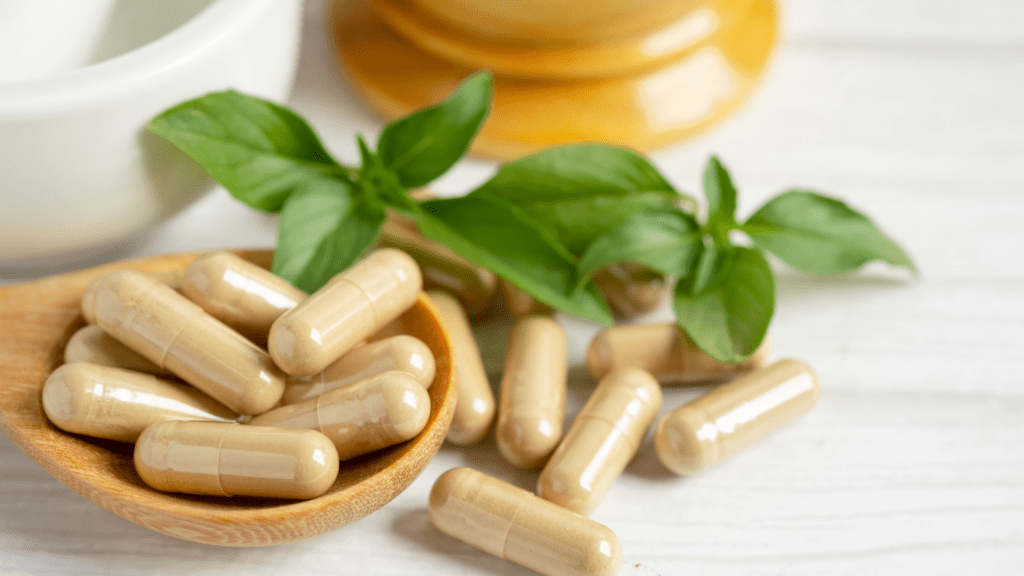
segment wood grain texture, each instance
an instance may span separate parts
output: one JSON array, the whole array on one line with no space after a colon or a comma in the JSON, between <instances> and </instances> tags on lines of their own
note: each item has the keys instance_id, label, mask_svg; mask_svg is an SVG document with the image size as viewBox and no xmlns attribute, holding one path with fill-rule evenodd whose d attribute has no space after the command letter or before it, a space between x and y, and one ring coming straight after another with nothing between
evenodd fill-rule
<instances>
[{"instance_id":1,"label":"wood grain texture","mask_svg":"<svg viewBox=\"0 0 1024 576\"><path fill-rule=\"evenodd\" d=\"M342 464L338 479L324 496L306 501L206 497L159 493L144 485L134 470L131 445L67 434L53 427L43 415L39 392L50 373L62 363L63 348L71 334L84 324L78 309L81 295L90 280L117 269L130 268L153 273L183 270L196 254L176 254L115 263L0 289L0 429L51 475L89 499L120 516L157 531L187 540L229 546L262 546L295 541L319 535L362 518L392 500L416 478L440 447L451 420L455 402L448 338L429 299L422 293L414 306L399 319L406 331L424 341L437 358L436 380L430 390L431 414L425 429L417 438L388 449ZM270 263L269 251L243 252L239 255L265 266Z\"/></svg>"}]
</instances>

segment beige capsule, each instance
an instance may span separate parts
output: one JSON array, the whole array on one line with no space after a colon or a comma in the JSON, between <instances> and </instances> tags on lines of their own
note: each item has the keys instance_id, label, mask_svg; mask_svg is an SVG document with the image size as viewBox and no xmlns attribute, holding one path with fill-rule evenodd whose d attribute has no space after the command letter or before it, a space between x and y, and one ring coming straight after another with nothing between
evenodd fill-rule
<instances>
[{"instance_id":1,"label":"beige capsule","mask_svg":"<svg viewBox=\"0 0 1024 576\"><path fill-rule=\"evenodd\" d=\"M378 341L397 336L402 335L407 333L404 323L401 317L400 317L386 324L369 337L366 341L371 342Z\"/></svg>"},{"instance_id":2,"label":"beige capsule","mask_svg":"<svg viewBox=\"0 0 1024 576\"><path fill-rule=\"evenodd\" d=\"M258 341L265 341L271 326L276 319L306 298L306 293L265 269L229 252L215 252L202 255L194 259L185 270L181 291L190 299L216 318L244 335Z\"/></svg>"},{"instance_id":3,"label":"beige capsule","mask_svg":"<svg viewBox=\"0 0 1024 576\"><path fill-rule=\"evenodd\" d=\"M502 456L514 466L527 469L540 467L555 448L562 436L563 421L565 417L567 367L567 344L565 332L555 320L541 316L531 316L517 321L509 340L503 379L501 383L496 430L497 445Z\"/></svg>"},{"instance_id":4,"label":"beige capsule","mask_svg":"<svg viewBox=\"0 0 1024 576\"><path fill-rule=\"evenodd\" d=\"M632 318L653 311L668 299L669 287L662 275L651 269L637 263L623 263L609 266L600 270L594 275L593 280L608 302L614 314L621 318Z\"/></svg>"},{"instance_id":5,"label":"beige capsule","mask_svg":"<svg viewBox=\"0 0 1024 576\"><path fill-rule=\"evenodd\" d=\"M446 437L448 441L458 445L468 445L480 441L489 431L496 412L495 401L477 344L467 317L458 299L446 292L432 290L427 292L438 310L451 341L452 364L457 392L457 400L452 422Z\"/></svg>"},{"instance_id":6,"label":"beige capsule","mask_svg":"<svg viewBox=\"0 0 1024 576\"><path fill-rule=\"evenodd\" d=\"M147 485L159 491L222 496L250 496L303 499L314 498L323 494L332 486L338 475L339 463L335 447L322 433L312 430L296 430L229 423L171 421L154 424L143 432L135 446L134 461L137 472Z\"/></svg>"},{"instance_id":7,"label":"beige capsule","mask_svg":"<svg viewBox=\"0 0 1024 576\"><path fill-rule=\"evenodd\" d=\"M152 375L84 362L76 362L58 367L47 380L42 390L42 403L44 411L51 422L63 431L124 442L135 442L146 427L153 423L169 420L204 420L228 422L237 420L239 416L199 391L187 385L160 379Z\"/></svg>"},{"instance_id":8,"label":"beige capsule","mask_svg":"<svg viewBox=\"0 0 1024 576\"><path fill-rule=\"evenodd\" d=\"M759 367L765 363L771 348L770 339L766 337L763 343L747 360L737 364L724 364L714 359L700 349L673 323L656 323L619 326L602 331L590 343L586 356L586 364L589 372L595 379L599 379L612 370L625 367L640 368L652 374L660 383L682 385L703 383L726 380Z\"/></svg>"},{"instance_id":9,"label":"beige capsule","mask_svg":"<svg viewBox=\"0 0 1024 576\"><path fill-rule=\"evenodd\" d=\"M784 359L720 386L661 418L655 430L655 449L660 460L669 470L681 475L697 474L765 437L810 410L816 403L820 395L820 386L814 370L803 362L793 359Z\"/></svg>"},{"instance_id":10,"label":"beige capsule","mask_svg":"<svg viewBox=\"0 0 1024 576\"><path fill-rule=\"evenodd\" d=\"M407 335L400 335L359 346L348 352L319 374L306 378L289 378L282 401L285 405L297 403L314 398L330 390L347 386L385 372L397 370L409 374L425 389L429 389L433 382L436 366L434 357L428 346L417 338Z\"/></svg>"},{"instance_id":11,"label":"beige capsule","mask_svg":"<svg viewBox=\"0 0 1024 576\"><path fill-rule=\"evenodd\" d=\"M547 576L615 576L622 566L621 546L615 534L606 526L539 498L532 493L469 468L455 468L444 473L437 479L430 493L428 509L433 524L442 532L492 555L510 561Z\"/></svg>"},{"instance_id":12,"label":"beige capsule","mask_svg":"<svg viewBox=\"0 0 1024 576\"><path fill-rule=\"evenodd\" d=\"M430 415L430 399L422 385L406 372L391 371L365 380L347 387L331 390L316 398L300 403L281 407L254 418L251 425L318 430L331 439L337 449L339 458L346 460L403 442L417 436L424 428Z\"/></svg>"},{"instance_id":13,"label":"beige capsule","mask_svg":"<svg viewBox=\"0 0 1024 576\"><path fill-rule=\"evenodd\" d=\"M65 363L84 362L155 374L166 375L170 373L129 348L108 334L95 324L91 324L83 327L74 333L65 347L64 356Z\"/></svg>"},{"instance_id":14,"label":"beige capsule","mask_svg":"<svg viewBox=\"0 0 1024 576\"><path fill-rule=\"evenodd\" d=\"M432 241L423 236L412 223L389 218L383 226L378 241L378 246L399 249L410 255L419 264L423 277L423 284L426 289L443 289L449 291L458 297L470 316L477 316L487 311L490 307L498 286L498 279L493 273L460 256L447 247Z\"/></svg>"},{"instance_id":15,"label":"beige capsule","mask_svg":"<svg viewBox=\"0 0 1024 576\"><path fill-rule=\"evenodd\" d=\"M537 491L541 497L580 514L588 515L595 509L637 451L649 428L656 418L662 402L661 388L651 375L639 369L626 368L613 371L603 378L540 474Z\"/></svg>"},{"instance_id":16,"label":"beige capsule","mask_svg":"<svg viewBox=\"0 0 1024 576\"><path fill-rule=\"evenodd\" d=\"M281 369L293 376L310 376L322 371L342 355L409 309L415 301L422 287L422 278L416 262L402 251L393 249L379 249L331 280L326 286L280 317L272 326L268 339L270 355Z\"/></svg>"},{"instance_id":17,"label":"beige capsule","mask_svg":"<svg viewBox=\"0 0 1024 576\"><path fill-rule=\"evenodd\" d=\"M93 300L97 286L104 280L105 276L101 276L94 279L87 287L83 294L81 301L81 313L88 324L95 324L94 309ZM183 282L183 273L179 271L165 272L146 273L146 275L176 291L181 289Z\"/></svg>"},{"instance_id":18,"label":"beige capsule","mask_svg":"<svg viewBox=\"0 0 1024 576\"><path fill-rule=\"evenodd\" d=\"M97 324L127 346L239 413L250 415L266 412L279 401L284 389L284 376L271 360L268 354L250 341L211 316L196 305L164 284L142 273L126 270L108 275L97 285L90 303Z\"/></svg>"}]
</instances>

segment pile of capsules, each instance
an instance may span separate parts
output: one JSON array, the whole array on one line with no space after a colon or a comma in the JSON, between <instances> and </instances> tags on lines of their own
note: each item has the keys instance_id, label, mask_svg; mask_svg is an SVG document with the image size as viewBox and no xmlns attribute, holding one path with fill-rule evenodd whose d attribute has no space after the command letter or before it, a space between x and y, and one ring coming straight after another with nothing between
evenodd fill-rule
<instances>
[{"instance_id":1,"label":"pile of capsules","mask_svg":"<svg viewBox=\"0 0 1024 576\"><path fill-rule=\"evenodd\" d=\"M224 252L198 257L185 272L180 294L159 280L136 272L119 272L94 282L83 297L83 314L91 323L72 338L65 353L68 364L55 371L43 390L43 405L51 421L66 431L136 442L135 463L142 480L156 489L191 493L309 498L326 492L337 474L338 462L412 438L425 427L435 360L424 343L405 334L394 320L412 304L422 286L427 289L450 335L457 401L447 441L461 446L480 442L493 428L501 457L517 468L541 470L535 494L469 468L456 468L441 475L432 488L428 507L433 523L443 532L487 552L549 576L617 574L622 564L621 545L610 529L588 518L635 454L662 407L662 386L727 382L661 418L656 427L654 447L661 462L676 474L693 474L714 465L812 408L820 388L813 369L791 358L765 366L767 343L743 364L723 365L699 350L671 323L617 326L600 333L589 346L586 368L599 383L563 437L568 375L566 335L551 310L444 247L425 240L413 227L393 219L385 224L378 250L309 297L257 266ZM595 280L619 317L629 317L657 307L667 295L664 280L632 265L605 269ZM469 320L487 313L498 292L515 320L496 403ZM149 375L167 370L195 388Z\"/></svg>"},{"instance_id":2,"label":"pile of capsules","mask_svg":"<svg viewBox=\"0 0 1024 576\"><path fill-rule=\"evenodd\" d=\"M312 498L324 494L336 480L341 462L411 439L424 429L431 411L427 390L434 380L435 359L425 343L409 335L365 341L412 306L422 288L419 266L402 250L384 249L374 252L310 296L263 269L229 253L211 253L193 260L180 280L180 293L165 280L128 269L96 279L82 296L82 313L89 324L71 337L65 350L65 363L52 373L42 389L42 406L51 422L65 431L135 443L134 464L143 482L157 490L207 495Z\"/></svg>"}]
</instances>

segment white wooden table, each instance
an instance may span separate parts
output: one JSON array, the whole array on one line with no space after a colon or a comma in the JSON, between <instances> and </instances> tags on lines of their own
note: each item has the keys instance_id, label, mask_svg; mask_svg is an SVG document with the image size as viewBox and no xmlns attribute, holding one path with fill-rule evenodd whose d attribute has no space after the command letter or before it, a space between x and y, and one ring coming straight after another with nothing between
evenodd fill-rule
<instances>
[{"instance_id":1,"label":"white wooden table","mask_svg":"<svg viewBox=\"0 0 1024 576\"><path fill-rule=\"evenodd\" d=\"M1005 1L784 0L784 42L758 95L739 113L703 137L662 151L655 159L672 181L696 191L703 162L714 151L730 166L741 190L740 214L747 214L769 196L797 183L839 196L868 213L909 250L923 273L915 280L878 266L837 282L779 270L779 303L772 329L777 355L803 358L818 370L825 390L819 407L791 427L701 476L683 479L662 470L648 441L592 517L612 528L623 542L625 575L723 574L1024 574L1024 165L1024 4ZM4 437L0 437L0 574L35 574L442 575L519 575L528 571L479 552L434 530L424 506L434 478L451 467L468 464L530 488L537 474L513 472L500 461L492 440L471 449L445 448L411 487L385 508L356 524L306 542L265 549L225 549L179 541L134 525L89 502L49 476ZM376 135L381 123L362 106L337 69L323 23L324 3L310 1L297 87L290 102L310 118L331 149L347 160L357 159L352 134ZM246 209L218 189L116 257L213 248L272 246L276 220ZM494 170L487 162L464 162L438 185L445 192L464 191ZM568 320L576 364L594 328ZM570 409L578 409L591 385L583 375L574 379ZM501 330L488 334L492 371L500 370ZM672 390L666 397L666 409L679 405L696 393Z\"/></svg>"}]
</instances>

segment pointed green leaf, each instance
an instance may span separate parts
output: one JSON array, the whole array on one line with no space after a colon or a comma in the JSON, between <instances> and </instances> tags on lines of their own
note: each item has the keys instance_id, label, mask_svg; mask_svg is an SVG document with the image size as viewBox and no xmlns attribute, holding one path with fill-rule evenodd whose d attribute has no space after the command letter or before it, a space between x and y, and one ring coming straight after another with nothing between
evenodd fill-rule
<instances>
[{"instance_id":1,"label":"pointed green leaf","mask_svg":"<svg viewBox=\"0 0 1024 576\"><path fill-rule=\"evenodd\" d=\"M471 196L496 196L513 203L547 229L573 254L580 255L597 238L609 232L630 214L655 209L670 209L683 198L646 158L628 149L600 144L574 144L549 148L503 165L493 178L472 192Z\"/></svg>"},{"instance_id":2,"label":"pointed green leaf","mask_svg":"<svg viewBox=\"0 0 1024 576\"><path fill-rule=\"evenodd\" d=\"M707 226L711 234L720 240L725 240L728 235L728 231L736 227L735 213L737 202L737 193L728 172L716 157L712 156L707 163L704 175L704 190L708 205L708 211Z\"/></svg>"},{"instance_id":3,"label":"pointed green leaf","mask_svg":"<svg viewBox=\"0 0 1024 576\"><path fill-rule=\"evenodd\" d=\"M421 109L388 124L383 130L378 142L377 151L385 166L396 174L400 182L409 189L425 185L442 175L465 154L489 112L492 95L492 79L488 72L479 72L467 78L448 98L436 105Z\"/></svg>"},{"instance_id":4,"label":"pointed green leaf","mask_svg":"<svg viewBox=\"0 0 1024 576\"><path fill-rule=\"evenodd\" d=\"M700 348L717 360L728 363L740 362L750 356L762 342L774 311L775 299L775 282L770 266L758 250L744 247L726 247L703 251L695 280L681 280L676 287L674 303L678 324Z\"/></svg>"},{"instance_id":5,"label":"pointed green leaf","mask_svg":"<svg viewBox=\"0 0 1024 576\"><path fill-rule=\"evenodd\" d=\"M740 227L760 247L772 253L791 266L805 272L821 274L837 274L851 271L870 261L877 260L914 270L914 266L909 256L894 242L883 234L871 220L841 201L811 192L793 190L771 199Z\"/></svg>"},{"instance_id":6,"label":"pointed green leaf","mask_svg":"<svg viewBox=\"0 0 1024 576\"><path fill-rule=\"evenodd\" d=\"M308 182L329 175L344 177L345 170L328 154L309 125L300 117L288 109L268 101L232 91L211 94L179 104L158 115L146 126L151 132L168 140L197 162L236 198L254 208L274 212L279 210L291 193Z\"/></svg>"},{"instance_id":7,"label":"pointed green leaf","mask_svg":"<svg viewBox=\"0 0 1024 576\"><path fill-rule=\"evenodd\" d=\"M701 237L699 227L692 215L679 211L653 211L635 214L626 218L616 228L594 241L580 259L576 285L577 289L583 286L595 272L608 265L623 262L635 262L643 264L663 274L681 276L688 274L699 247Z\"/></svg>"},{"instance_id":8,"label":"pointed green leaf","mask_svg":"<svg viewBox=\"0 0 1024 576\"><path fill-rule=\"evenodd\" d=\"M594 284L589 284L582 290L570 296L576 269L576 259L554 240L535 222L512 205L498 199L469 196L429 201L422 204L422 211L416 218L422 234L433 240L446 245L458 254L490 270L506 279L528 294L557 309L607 325L612 323L611 313Z\"/></svg>"},{"instance_id":9,"label":"pointed green leaf","mask_svg":"<svg viewBox=\"0 0 1024 576\"><path fill-rule=\"evenodd\" d=\"M385 211L382 205L371 202L364 196L356 197L349 185L337 180L322 179L308 183L290 197L280 212L278 244L272 271L306 292L316 291L333 276L351 266L372 244L385 218Z\"/></svg>"}]
</instances>

